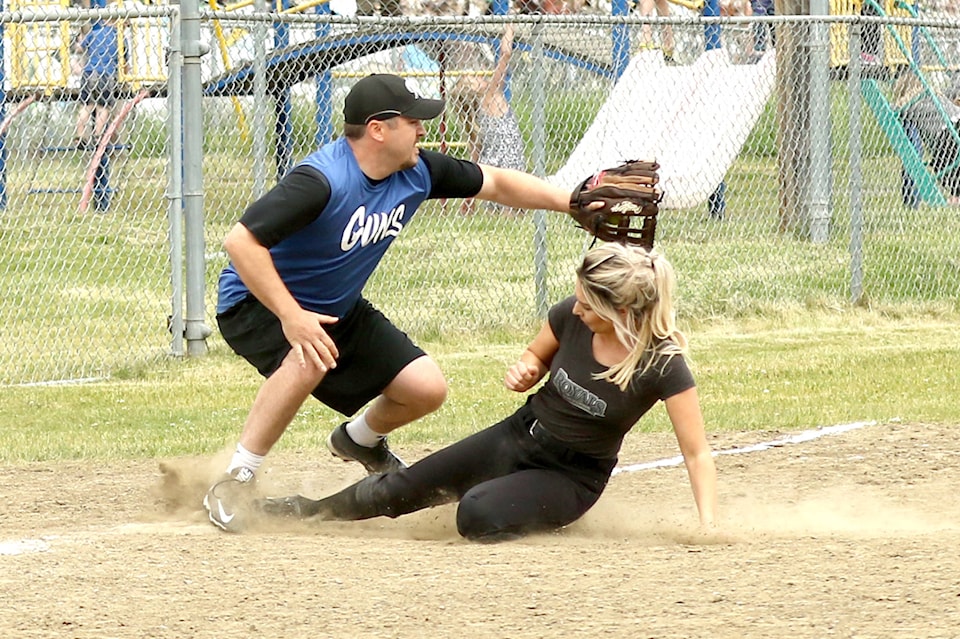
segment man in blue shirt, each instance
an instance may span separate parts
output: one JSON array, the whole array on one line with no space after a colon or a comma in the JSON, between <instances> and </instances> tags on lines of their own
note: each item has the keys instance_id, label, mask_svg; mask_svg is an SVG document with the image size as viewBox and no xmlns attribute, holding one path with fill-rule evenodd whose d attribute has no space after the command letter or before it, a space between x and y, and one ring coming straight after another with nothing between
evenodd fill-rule
<instances>
[{"instance_id":1,"label":"man in blue shirt","mask_svg":"<svg viewBox=\"0 0 960 639\"><path fill-rule=\"evenodd\" d=\"M326 443L334 456L361 462L371 474L405 467L386 445L386 434L433 411L446 399L447 384L437 364L362 296L363 287L394 240L426 199L475 197L520 209L544 209L569 212L570 193L527 173L468 162L417 147L425 132L422 122L439 116L445 102L419 96L415 86L397 75L377 74L359 80L344 100L344 135L308 156L265 195L250 205L223 242L231 261L220 275L217 321L225 341L266 378L245 421L237 448L222 478L211 487L203 500L212 523L227 531L239 530L238 507L249 495L257 469L310 395L349 418L369 403L368 408L332 431Z\"/></svg>"},{"instance_id":2,"label":"man in blue shirt","mask_svg":"<svg viewBox=\"0 0 960 639\"><path fill-rule=\"evenodd\" d=\"M115 105L118 86L118 74L119 54L117 29L111 22L98 20L77 41L77 51L83 54L83 63L80 87L80 99L81 105L76 127L76 143L79 148L84 148L102 136L109 122L111 108ZM87 133L92 115L93 126L92 139Z\"/></svg>"}]
</instances>

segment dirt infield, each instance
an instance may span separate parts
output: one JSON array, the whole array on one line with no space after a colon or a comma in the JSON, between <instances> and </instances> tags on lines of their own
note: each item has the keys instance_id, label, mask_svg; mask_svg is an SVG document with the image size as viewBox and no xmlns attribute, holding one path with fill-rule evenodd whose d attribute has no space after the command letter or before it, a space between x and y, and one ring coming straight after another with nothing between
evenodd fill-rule
<instances>
[{"instance_id":1,"label":"dirt infield","mask_svg":"<svg viewBox=\"0 0 960 639\"><path fill-rule=\"evenodd\" d=\"M724 530L710 539L696 535L691 492L682 466L617 474L598 506L582 521L562 532L499 545L477 545L458 539L450 506L391 520L313 525L228 536L207 524L197 506L205 483L220 466L211 460L169 459L163 476L156 461L115 464L52 463L0 468L0 637L271 637L368 637L487 638L580 637L960 637L960 427L913 424L879 424L758 452L718 456ZM318 494L359 478L359 466L287 452L274 456L261 481L270 491ZM620 459L623 466L677 455L672 435L631 435ZM789 433L754 432L713 435L716 451L772 440ZM412 458L427 451L400 451Z\"/></svg>"}]
</instances>

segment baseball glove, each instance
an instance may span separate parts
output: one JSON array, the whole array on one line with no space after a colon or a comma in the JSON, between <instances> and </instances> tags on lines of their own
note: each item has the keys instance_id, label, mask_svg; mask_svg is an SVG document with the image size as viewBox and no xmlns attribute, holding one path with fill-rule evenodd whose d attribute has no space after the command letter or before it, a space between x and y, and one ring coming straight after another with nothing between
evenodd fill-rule
<instances>
[{"instance_id":1,"label":"baseball glove","mask_svg":"<svg viewBox=\"0 0 960 639\"><path fill-rule=\"evenodd\" d=\"M656 224L662 193L657 187L659 163L650 161L628 161L616 167L608 169L586 179L572 192L570 200L570 214L579 226L601 240L639 245L649 249L653 247ZM603 202L603 207L590 207L594 202Z\"/></svg>"}]
</instances>

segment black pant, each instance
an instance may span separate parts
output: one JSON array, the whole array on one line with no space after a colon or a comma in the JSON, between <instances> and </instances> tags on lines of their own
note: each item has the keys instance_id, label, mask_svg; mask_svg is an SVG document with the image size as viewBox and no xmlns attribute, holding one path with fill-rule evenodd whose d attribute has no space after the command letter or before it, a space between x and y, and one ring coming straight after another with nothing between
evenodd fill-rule
<instances>
[{"instance_id":1,"label":"black pant","mask_svg":"<svg viewBox=\"0 0 960 639\"><path fill-rule=\"evenodd\" d=\"M459 533L469 539L494 541L540 530L557 529L579 519L598 500L616 463L616 459L599 459L570 450L552 437L535 419L530 407L526 405L505 420L432 454L408 468L398 472L371 476L322 501L320 511L329 518L347 520L365 519L378 516L396 517L425 508L459 500L457 523Z\"/></svg>"},{"instance_id":2,"label":"black pant","mask_svg":"<svg viewBox=\"0 0 960 639\"><path fill-rule=\"evenodd\" d=\"M960 131L960 122L956 122L952 130L945 127L938 135L936 139L932 144L930 165L932 170L936 173L945 189L954 197L960 197L960 149L954 139L953 132Z\"/></svg>"}]
</instances>

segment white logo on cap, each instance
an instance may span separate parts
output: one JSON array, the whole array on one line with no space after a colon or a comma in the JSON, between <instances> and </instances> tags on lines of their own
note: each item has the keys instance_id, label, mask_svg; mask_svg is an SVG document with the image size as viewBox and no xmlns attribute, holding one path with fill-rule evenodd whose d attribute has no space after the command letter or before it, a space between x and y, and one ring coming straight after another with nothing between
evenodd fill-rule
<instances>
[{"instance_id":1,"label":"white logo on cap","mask_svg":"<svg viewBox=\"0 0 960 639\"><path fill-rule=\"evenodd\" d=\"M405 78L405 85L406 89L418 99L425 99L423 95L420 93L419 88L415 82L410 78Z\"/></svg>"}]
</instances>

